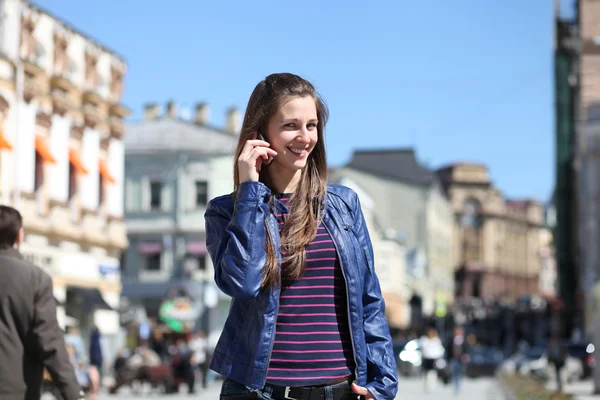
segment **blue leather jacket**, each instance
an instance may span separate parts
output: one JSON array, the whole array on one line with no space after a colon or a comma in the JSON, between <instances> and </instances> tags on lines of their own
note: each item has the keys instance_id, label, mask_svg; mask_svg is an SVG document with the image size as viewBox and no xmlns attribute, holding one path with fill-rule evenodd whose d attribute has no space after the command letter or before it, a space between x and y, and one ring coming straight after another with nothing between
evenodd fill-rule
<instances>
[{"instance_id":1,"label":"blue leather jacket","mask_svg":"<svg viewBox=\"0 0 600 400\"><path fill-rule=\"evenodd\" d=\"M269 210L270 188L259 182L245 182L240 185L235 200L231 194L215 198L209 204L205 215L207 240L207 247L214 265L216 283L223 292L232 297L231 308L222 333L213 355L210 368L223 375L254 389L264 388L275 334L275 328L279 304L280 289L268 290L261 289L262 269L266 262L266 241L265 218L269 225L278 260L280 262L278 225L273 210ZM375 274L372 246L357 195L351 189L337 185L328 185L323 222L332 237L339 256L347 287L349 320L356 367L356 383L367 388L378 400L393 400L397 391L397 370L387 321L384 314L385 307L378 279ZM274 204L276 210L285 210L285 205L275 197Z\"/></svg>"}]
</instances>

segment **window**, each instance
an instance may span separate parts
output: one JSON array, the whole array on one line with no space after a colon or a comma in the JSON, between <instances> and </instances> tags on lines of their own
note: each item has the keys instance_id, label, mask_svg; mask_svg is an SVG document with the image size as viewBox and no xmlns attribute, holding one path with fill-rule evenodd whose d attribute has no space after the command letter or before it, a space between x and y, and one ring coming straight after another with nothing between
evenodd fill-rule
<instances>
[{"instance_id":1,"label":"window","mask_svg":"<svg viewBox=\"0 0 600 400\"><path fill-rule=\"evenodd\" d=\"M479 229L481 226L481 206L478 200L471 198L465 201L464 206L461 222L462 227L464 228Z\"/></svg>"},{"instance_id":2,"label":"window","mask_svg":"<svg viewBox=\"0 0 600 400\"><path fill-rule=\"evenodd\" d=\"M206 268L206 256L204 255L200 255L196 257L198 265L197 270L202 271L204 271Z\"/></svg>"},{"instance_id":3,"label":"window","mask_svg":"<svg viewBox=\"0 0 600 400\"><path fill-rule=\"evenodd\" d=\"M72 200L76 193L77 189L77 170L73 163L69 163L69 176L68 197L68 201Z\"/></svg>"},{"instance_id":4,"label":"window","mask_svg":"<svg viewBox=\"0 0 600 400\"><path fill-rule=\"evenodd\" d=\"M160 271L161 269L161 254L159 253L154 253L156 254L151 254L147 255L146 264L146 270L149 271Z\"/></svg>"},{"instance_id":5,"label":"window","mask_svg":"<svg viewBox=\"0 0 600 400\"><path fill-rule=\"evenodd\" d=\"M195 184L196 202L196 206L205 206L208 202L208 193L207 182L203 181L196 181Z\"/></svg>"},{"instance_id":6,"label":"window","mask_svg":"<svg viewBox=\"0 0 600 400\"><path fill-rule=\"evenodd\" d=\"M206 255L201 255L187 254L184 260L184 269L187 274L191 274L197 271L206 271Z\"/></svg>"},{"instance_id":7,"label":"window","mask_svg":"<svg viewBox=\"0 0 600 400\"><path fill-rule=\"evenodd\" d=\"M36 151L35 156L35 176L34 191L36 192L40 189L44 182L44 159L40 153Z\"/></svg>"},{"instance_id":8,"label":"window","mask_svg":"<svg viewBox=\"0 0 600 400\"><path fill-rule=\"evenodd\" d=\"M161 203L162 183L160 182L155 181L150 183L150 208L153 209L160 209L161 207Z\"/></svg>"}]
</instances>

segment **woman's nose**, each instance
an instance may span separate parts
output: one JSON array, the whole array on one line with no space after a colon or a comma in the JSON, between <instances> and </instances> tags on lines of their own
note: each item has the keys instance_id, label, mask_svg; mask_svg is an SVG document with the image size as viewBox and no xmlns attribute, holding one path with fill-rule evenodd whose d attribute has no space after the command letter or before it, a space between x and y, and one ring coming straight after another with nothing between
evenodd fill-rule
<instances>
[{"instance_id":1,"label":"woman's nose","mask_svg":"<svg viewBox=\"0 0 600 400\"><path fill-rule=\"evenodd\" d=\"M309 143L310 141L310 132L307 127L303 127L300 131L300 136L299 134L298 140L302 142L303 143Z\"/></svg>"}]
</instances>

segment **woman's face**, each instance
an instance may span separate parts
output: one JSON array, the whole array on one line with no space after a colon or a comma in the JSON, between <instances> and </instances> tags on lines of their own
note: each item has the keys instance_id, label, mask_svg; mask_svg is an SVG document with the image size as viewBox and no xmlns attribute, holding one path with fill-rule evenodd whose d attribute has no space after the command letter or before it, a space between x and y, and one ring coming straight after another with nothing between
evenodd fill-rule
<instances>
[{"instance_id":1,"label":"woman's face","mask_svg":"<svg viewBox=\"0 0 600 400\"><path fill-rule=\"evenodd\" d=\"M306 165L308 157L317 143L318 139L317 125L318 121L315 100L310 96L286 98L277 112L269 121L266 137L271 146L278 153L269 169L283 168L294 172L303 169Z\"/></svg>"}]
</instances>

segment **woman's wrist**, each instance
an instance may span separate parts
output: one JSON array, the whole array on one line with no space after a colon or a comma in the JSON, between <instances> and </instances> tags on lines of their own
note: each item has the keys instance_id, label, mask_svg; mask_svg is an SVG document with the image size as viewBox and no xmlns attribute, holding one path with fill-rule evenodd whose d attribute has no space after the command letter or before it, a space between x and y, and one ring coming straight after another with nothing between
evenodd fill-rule
<instances>
[{"instance_id":1,"label":"woman's wrist","mask_svg":"<svg viewBox=\"0 0 600 400\"><path fill-rule=\"evenodd\" d=\"M236 198L237 201L250 201L262 199L270 195L271 193L270 189L265 185L261 182L251 181L242 182L238 187Z\"/></svg>"}]
</instances>

